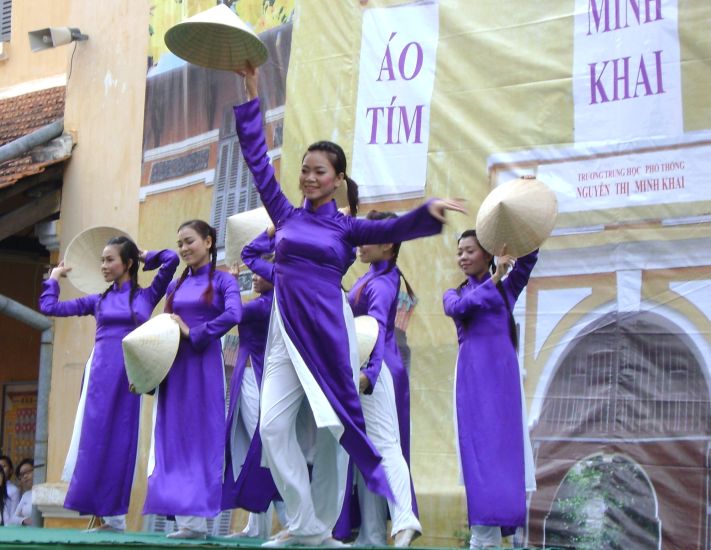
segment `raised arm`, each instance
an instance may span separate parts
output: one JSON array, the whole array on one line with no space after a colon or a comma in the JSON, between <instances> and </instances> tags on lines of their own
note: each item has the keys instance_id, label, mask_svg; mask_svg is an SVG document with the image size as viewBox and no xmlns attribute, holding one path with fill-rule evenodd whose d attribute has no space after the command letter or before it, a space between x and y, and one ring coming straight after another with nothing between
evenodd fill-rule
<instances>
[{"instance_id":1,"label":"raised arm","mask_svg":"<svg viewBox=\"0 0 711 550\"><path fill-rule=\"evenodd\" d=\"M531 273L535 266L538 258L538 250L516 260L515 264L506 278L502 282L503 288L506 293L509 300L510 307L512 307L521 292L528 283Z\"/></svg>"},{"instance_id":2,"label":"raised arm","mask_svg":"<svg viewBox=\"0 0 711 550\"><path fill-rule=\"evenodd\" d=\"M160 268L153 280L148 288L144 289L144 293L148 298L153 307L156 305L165 294L166 290L174 275L179 263L179 257L174 251L168 250L163 250L159 251L152 251L146 252L143 271L148 271Z\"/></svg>"},{"instance_id":3,"label":"raised arm","mask_svg":"<svg viewBox=\"0 0 711 550\"><path fill-rule=\"evenodd\" d=\"M501 300L500 294L492 280L488 279L473 290L469 291L463 289L459 291L455 289L450 289L446 291L443 297L443 303L444 311L446 315L456 319L465 319L474 315L479 311L489 309L498 305L500 306Z\"/></svg>"},{"instance_id":4,"label":"raised arm","mask_svg":"<svg viewBox=\"0 0 711 550\"><path fill-rule=\"evenodd\" d=\"M349 226L349 231L347 237L354 246L365 244L376 244L388 242L401 242L440 233L442 226L442 222L434 217L429 212L429 201L419 207L399 217L380 220L370 220L345 217Z\"/></svg>"},{"instance_id":5,"label":"raised arm","mask_svg":"<svg viewBox=\"0 0 711 550\"><path fill-rule=\"evenodd\" d=\"M266 231L265 231L244 247L241 254L241 259L250 270L263 278L273 284L274 282L274 263L263 259L262 256L274 252L275 242L274 237L270 237Z\"/></svg>"},{"instance_id":6,"label":"raised arm","mask_svg":"<svg viewBox=\"0 0 711 550\"><path fill-rule=\"evenodd\" d=\"M224 298L224 310L215 318L192 327L189 331L189 338L195 350L202 350L212 341L220 338L242 319L242 310L240 293L238 285L233 277L217 270L213 276L213 283L216 292L220 292Z\"/></svg>"},{"instance_id":7,"label":"raised arm","mask_svg":"<svg viewBox=\"0 0 711 550\"><path fill-rule=\"evenodd\" d=\"M60 290L58 281L52 278L45 280L42 284L42 292L39 301L39 307L41 312L46 315L61 317L93 315L99 298L98 294L86 296L71 300L60 302L58 298Z\"/></svg>"},{"instance_id":8,"label":"raised arm","mask_svg":"<svg viewBox=\"0 0 711 550\"><path fill-rule=\"evenodd\" d=\"M236 128L243 156L255 179L255 184L264 205L271 218L277 225L291 213L293 207L283 193L279 184L275 177L274 171L267 154L267 148L262 123L259 99L255 98L243 104L234 106L234 112L236 123Z\"/></svg>"},{"instance_id":9,"label":"raised arm","mask_svg":"<svg viewBox=\"0 0 711 550\"><path fill-rule=\"evenodd\" d=\"M367 300L368 306L367 314L375 318L378 324L378 335L367 365L360 371L369 379L369 386L364 390L364 394L371 394L378 379L382 366L385 350L385 341L389 312L393 303L397 298L399 287L394 285L384 275L366 281L366 287L361 294L359 300Z\"/></svg>"}]
</instances>

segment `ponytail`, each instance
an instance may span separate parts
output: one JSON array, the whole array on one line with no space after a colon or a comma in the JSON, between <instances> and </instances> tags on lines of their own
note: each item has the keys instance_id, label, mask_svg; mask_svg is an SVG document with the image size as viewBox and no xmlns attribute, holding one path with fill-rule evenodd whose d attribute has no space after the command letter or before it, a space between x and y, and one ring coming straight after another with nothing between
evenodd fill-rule
<instances>
[{"instance_id":1,"label":"ponytail","mask_svg":"<svg viewBox=\"0 0 711 550\"><path fill-rule=\"evenodd\" d=\"M405 285L408 296L414 303L416 300L416 296L411 286L403 274L397 266L397 262L402 243L398 242L399 243L393 243L392 254L388 266L379 276L388 273L394 269L402 279ZM380 212L372 209L366 216L366 219L373 220L378 220L393 219L398 217L394 212ZM358 290L354 298L354 302L357 304L363 291L367 285L369 281L366 281Z\"/></svg>"},{"instance_id":2,"label":"ponytail","mask_svg":"<svg viewBox=\"0 0 711 550\"><path fill-rule=\"evenodd\" d=\"M350 215L354 217L357 215L359 200L358 186L356 182L347 175L347 163L345 154L342 148L336 143L329 141L319 141L312 144L307 148L307 152L319 151L327 154L336 174L343 174L346 182L346 190L350 211ZM302 162L306 155L305 153Z\"/></svg>"}]
</instances>

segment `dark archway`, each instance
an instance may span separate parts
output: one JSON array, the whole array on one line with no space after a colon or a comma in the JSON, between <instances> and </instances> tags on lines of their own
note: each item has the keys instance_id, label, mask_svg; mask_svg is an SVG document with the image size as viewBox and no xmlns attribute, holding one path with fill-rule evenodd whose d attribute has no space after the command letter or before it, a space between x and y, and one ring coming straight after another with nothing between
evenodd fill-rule
<instances>
[{"instance_id":1,"label":"dark archway","mask_svg":"<svg viewBox=\"0 0 711 550\"><path fill-rule=\"evenodd\" d=\"M538 421L531 434L536 456L538 491L531 497L529 531L530 542L559 546L583 547L573 542L586 534L584 526L574 524L561 507L576 505L591 517L602 510L608 510L597 519L602 523L614 520L619 540L649 540L657 522L661 523L663 548L705 547L707 524L707 448L711 439L711 408L708 383L695 346L688 336L662 316L647 311L630 314L609 314L584 331L568 346L546 392ZM652 512L648 498L628 502L622 495L643 495L641 478L650 480L648 495L657 495L658 518ZM578 470L592 456L614 456L615 460L603 467L603 463Z\"/></svg>"}]
</instances>

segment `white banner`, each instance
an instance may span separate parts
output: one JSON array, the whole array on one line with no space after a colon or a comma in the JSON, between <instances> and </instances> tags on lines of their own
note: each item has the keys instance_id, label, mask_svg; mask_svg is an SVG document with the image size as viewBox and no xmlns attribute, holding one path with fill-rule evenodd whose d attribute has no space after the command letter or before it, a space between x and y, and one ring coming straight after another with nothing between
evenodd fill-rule
<instances>
[{"instance_id":1,"label":"white banner","mask_svg":"<svg viewBox=\"0 0 711 550\"><path fill-rule=\"evenodd\" d=\"M412 4L386 8L369 9L364 12L363 18L352 176L359 185L361 199L366 202L422 196L425 188L430 118L430 105L434 81L439 28L438 3L418 2Z\"/></svg>"},{"instance_id":2,"label":"white banner","mask_svg":"<svg viewBox=\"0 0 711 550\"><path fill-rule=\"evenodd\" d=\"M708 160L711 156L711 146L707 145L640 153L628 153L623 156L603 157L541 165L538 169L537 178L549 185L556 193L559 205L559 212L574 212L646 205L692 202L711 200L711 187L708 183Z\"/></svg>"},{"instance_id":3,"label":"white banner","mask_svg":"<svg viewBox=\"0 0 711 550\"><path fill-rule=\"evenodd\" d=\"M574 31L573 82L575 113L575 141L615 141L641 137L670 136L683 133L682 100L677 0L576 0Z\"/></svg>"}]
</instances>

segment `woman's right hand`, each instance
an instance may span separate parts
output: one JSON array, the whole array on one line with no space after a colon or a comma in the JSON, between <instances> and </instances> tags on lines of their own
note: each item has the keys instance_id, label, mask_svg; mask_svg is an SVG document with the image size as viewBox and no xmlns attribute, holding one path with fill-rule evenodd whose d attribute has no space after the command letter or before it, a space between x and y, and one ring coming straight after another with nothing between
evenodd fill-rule
<instances>
[{"instance_id":1,"label":"woman's right hand","mask_svg":"<svg viewBox=\"0 0 711 550\"><path fill-rule=\"evenodd\" d=\"M258 68L252 67L248 60L246 67L243 69L235 71L235 73L243 77L245 89L248 99L251 100L257 97L258 83Z\"/></svg>"},{"instance_id":2,"label":"woman's right hand","mask_svg":"<svg viewBox=\"0 0 711 550\"><path fill-rule=\"evenodd\" d=\"M188 326L182 319L179 315L172 313L171 318L178 324L180 331L182 338L189 338L190 330Z\"/></svg>"},{"instance_id":3,"label":"woman's right hand","mask_svg":"<svg viewBox=\"0 0 711 550\"><path fill-rule=\"evenodd\" d=\"M70 267L66 267L63 260L58 265L50 271L50 278L58 281L62 277L66 277L67 273L73 269Z\"/></svg>"}]
</instances>

